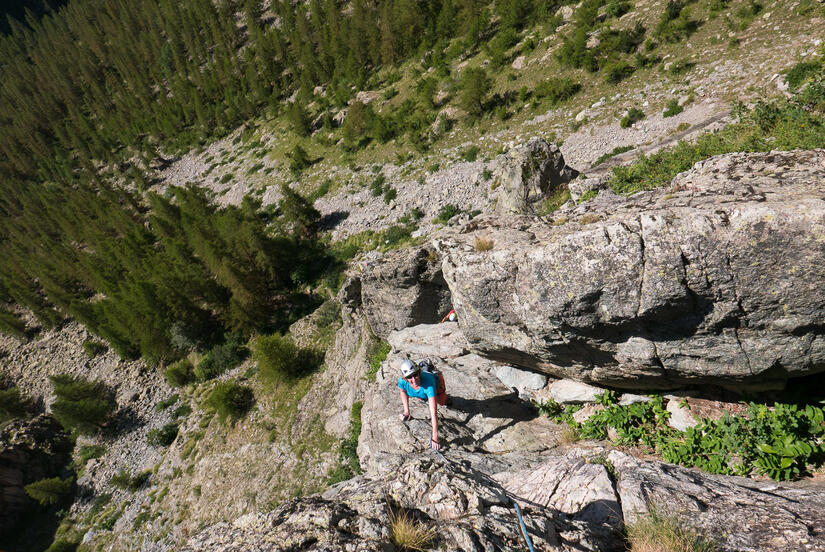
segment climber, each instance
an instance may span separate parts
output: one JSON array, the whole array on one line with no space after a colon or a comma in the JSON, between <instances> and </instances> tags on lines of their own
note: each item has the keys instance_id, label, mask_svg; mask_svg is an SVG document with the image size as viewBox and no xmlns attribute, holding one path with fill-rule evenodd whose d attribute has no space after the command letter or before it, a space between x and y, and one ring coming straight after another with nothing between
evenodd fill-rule
<instances>
[{"instance_id":1,"label":"climber","mask_svg":"<svg viewBox=\"0 0 825 552\"><path fill-rule=\"evenodd\" d=\"M435 450L441 449L438 439L437 405L445 405L448 399L442 375L434 371L428 359L424 361L420 365L406 358L400 363L401 376L398 380L399 391L404 412L398 416L403 423L411 419L409 404L409 397L417 398L428 403L432 428L432 436L429 446Z\"/></svg>"},{"instance_id":2,"label":"climber","mask_svg":"<svg viewBox=\"0 0 825 552\"><path fill-rule=\"evenodd\" d=\"M451 309L447 315L441 320L441 323L444 323L445 321L456 322L457 320L457 314L456 314L454 309Z\"/></svg>"}]
</instances>

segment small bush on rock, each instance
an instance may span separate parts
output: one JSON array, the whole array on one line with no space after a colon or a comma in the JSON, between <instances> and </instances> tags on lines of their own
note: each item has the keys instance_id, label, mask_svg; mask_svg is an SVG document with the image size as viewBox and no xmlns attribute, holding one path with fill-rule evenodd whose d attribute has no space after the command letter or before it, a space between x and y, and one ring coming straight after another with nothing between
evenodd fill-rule
<instances>
[{"instance_id":1,"label":"small bush on rock","mask_svg":"<svg viewBox=\"0 0 825 552\"><path fill-rule=\"evenodd\" d=\"M83 347L84 351L90 358L94 358L100 354L106 351L107 347L101 343L92 340L88 340L83 342Z\"/></svg>"},{"instance_id":2,"label":"small bush on rock","mask_svg":"<svg viewBox=\"0 0 825 552\"><path fill-rule=\"evenodd\" d=\"M621 119L620 124L620 128L627 128L631 126L645 117L644 112L636 108L631 108L625 116Z\"/></svg>"},{"instance_id":3,"label":"small bush on rock","mask_svg":"<svg viewBox=\"0 0 825 552\"><path fill-rule=\"evenodd\" d=\"M161 428L150 430L147 436L147 442L150 446L159 447L165 447L171 445L174 441L178 434L179 426L177 423L172 422L165 425Z\"/></svg>"},{"instance_id":4,"label":"small bush on rock","mask_svg":"<svg viewBox=\"0 0 825 552\"><path fill-rule=\"evenodd\" d=\"M239 338L235 336L231 336L222 344L215 346L207 352L194 369L194 375L197 380L202 382L210 380L239 365L246 357L248 352Z\"/></svg>"},{"instance_id":5,"label":"small bush on rock","mask_svg":"<svg viewBox=\"0 0 825 552\"><path fill-rule=\"evenodd\" d=\"M719 548L713 543L705 540L693 529L675 517L668 517L660 515L654 508L650 508L648 513L639 517L633 522L626 526L628 544L630 552L714 552Z\"/></svg>"},{"instance_id":6,"label":"small bush on rock","mask_svg":"<svg viewBox=\"0 0 825 552\"><path fill-rule=\"evenodd\" d=\"M254 403L254 394L250 388L233 382L220 382L214 387L207 400L207 405L215 410L222 422L224 422L228 419L234 421L245 416Z\"/></svg>"},{"instance_id":7,"label":"small bush on rock","mask_svg":"<svg viewBox=\"0 0 825 552\"><path fill-rule=\"evenodd\" d=\"M677 100L671 99L668 103L663 113L663 118L668 118L677 115L683 111L683 107L679 104Z\"/></svg>"}]
</instances>

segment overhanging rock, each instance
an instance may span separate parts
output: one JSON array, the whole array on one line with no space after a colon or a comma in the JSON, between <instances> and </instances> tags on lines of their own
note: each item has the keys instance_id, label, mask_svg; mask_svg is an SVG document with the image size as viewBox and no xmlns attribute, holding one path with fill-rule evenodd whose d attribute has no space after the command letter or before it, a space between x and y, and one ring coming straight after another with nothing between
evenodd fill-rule
<instances>
[{"instance_id":1,"label":"overhanging rock","mask_svg":"<svg viewBox=\"0 0 825 552\"><path fill-rule=\"evenodd\" d=\"M474 351L495 360L538 369L557 376L624 388L664 388L688 384L715 384L734 387L766 388L782 386L787 378L825 371L825 237L825 150L758 154L733 154L712 158L677 176L670 187L604 202L590 201L569 212L569 222L554 226L527 216L476 218L453 235L435 241L443 257L443 272L464 333ZM492 250L479 251L473 246L478 236L494 241Z\"/></svg>"}]
</instances>

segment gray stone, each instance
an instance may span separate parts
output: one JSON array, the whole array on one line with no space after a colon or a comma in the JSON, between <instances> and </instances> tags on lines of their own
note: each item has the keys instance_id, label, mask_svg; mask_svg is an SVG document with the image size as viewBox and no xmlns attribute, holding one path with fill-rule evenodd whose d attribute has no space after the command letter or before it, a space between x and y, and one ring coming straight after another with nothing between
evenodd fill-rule
<instances>
[{"instance_id":1,"label":"gray stone","mask_svg":"<svg viewBox=\"0 0 825 552\"><path fill-rule=\"evenodd\" d=\"M669 188L640 193L607 205L589 201L561 214L570 220L555 227L527 217L478 217L453 234L442 237L434 244L443 256L443 273L472 351L503 363L540 370L554 376L628 389L672 389L684 384L715 384L740 390L781 388L787 379L825 371L825 339L820 328L825 317L825 295L818 292L825 284L825 191L825 150L731 154L710 158L676 177ZM481 232L496 244L494 250L479 252L472 248L472 239Z\"/></svg>"},{"instance_id":2,"label":"gray stone","mask_svg":"<svg viewBox=\"0 0 825 552\"><path fill-rule=\"evenodd\" d=\"M638 403L643 402L648 402L652 399L648 396L629 393L625 393L620 396L619 405L623 406L627 406Z\"/></svg>"},{"instance_id":3,"label":"gray stone","mask_svg":"<svg viewBox=\"0 0 825 552\"><path fill-rule=\"evenodd\" d=\"M534 391L543 388L547 382L548 377L544 374L523 370L502 364L494 369L495 376L507 387L518 390L520 394L531 391Z\"/></svg>"},{"instance_id":4,"label":"gray stone","mask_svg":"<svg viewBox=\"0 0 825 552\"><path fill-rule=\"evenodd\" d=\"M495 159L492 179L494 188L490 197L496 201L496 211L504 213L522 213L533 208L534 204L577 176L579 172L565 164L562 153L555 144L551 144L540 138L532 138L523 146L511 150Z\"/></svg>"},{"instance_id":5,"label":"gray stone","mask_svg":"<svg viewBox=\"0 0 825 552\"><path fill-rule=\"evenodd\" d=\"M683 431L687 430L690 427L695 427L699 422L692 414L688 407L682 406L683 398L670 398L667 403L666 410L670 413L670 417L668 420L668 425L678 430Z\"/></svg>"},{"instance_id":6,"label":"gray stone","mask_svg":"<svg viewBox=\"0 0 825 552\"><path fill-rule=\"evenodd\" d=\"M431 249L424 246L388 252L379 262L368 264L362 273L351 276L341 296L352 305L361 304L374 334L385 339L391 332L418 324L438 322L451 308L450 294L443 277L437 254ZM357 288L360 281L360 302L357 298Z\"/></svg>"}]
</instances>

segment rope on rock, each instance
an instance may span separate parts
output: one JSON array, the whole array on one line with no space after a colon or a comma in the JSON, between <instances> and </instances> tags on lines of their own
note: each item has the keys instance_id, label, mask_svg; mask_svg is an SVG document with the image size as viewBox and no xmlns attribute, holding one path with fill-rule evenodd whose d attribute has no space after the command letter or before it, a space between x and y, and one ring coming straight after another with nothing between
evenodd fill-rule
<instances>
[{"instance_id":1,"label":"rope on rock","mask_svg":"<svg viewBox=\"0 0 825 552\"><path fill-rule=\"evenodd\" d=\"M521 531L530 552L535 552L533 545L522 516L521 510L515 499L511 498L512 503L516 511ZM415 441L416 441L425 448L435 452L444 462L446 464L450 463L442 453L438 450L434 449L430 446L424 446L422 441L420 441L406 424L403 424Z\"/></svg>"}]
</instances>

